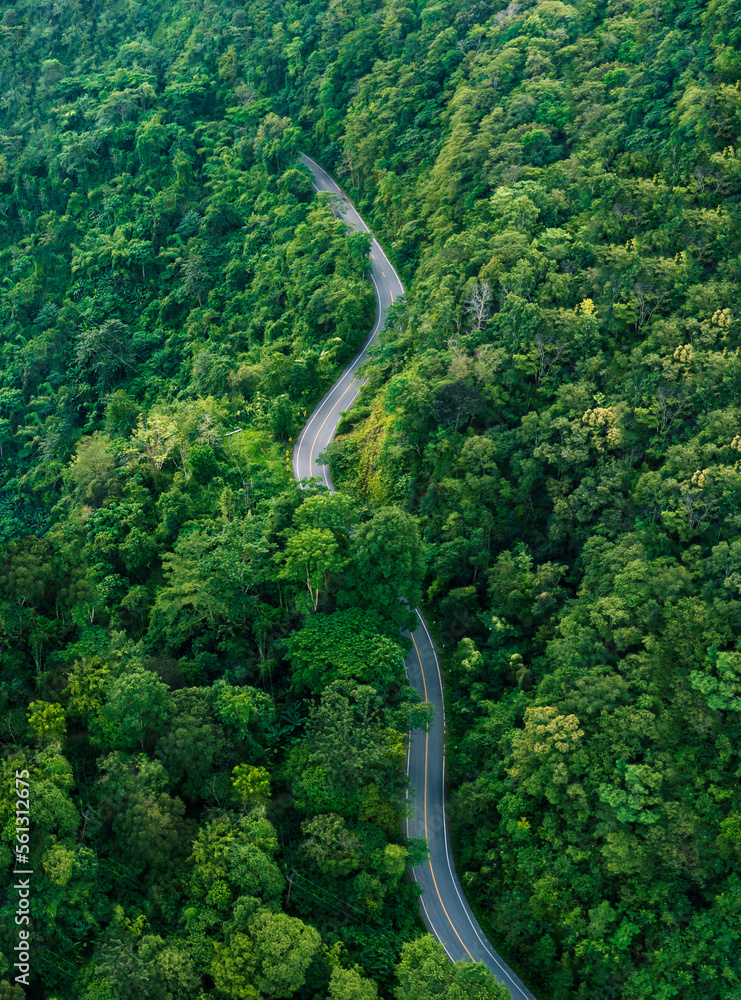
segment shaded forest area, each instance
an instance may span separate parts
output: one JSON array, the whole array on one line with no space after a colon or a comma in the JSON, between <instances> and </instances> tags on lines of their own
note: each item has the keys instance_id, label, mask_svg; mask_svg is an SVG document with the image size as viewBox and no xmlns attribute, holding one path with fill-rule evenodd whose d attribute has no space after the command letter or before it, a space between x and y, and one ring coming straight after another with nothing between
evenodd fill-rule
<instances>
[{"instance_id":1,"label":"shaded forest area","mask_svg":"<svg viewBox=\"0 0 741 1000\"><path fill-rule=\"evenodd\" d=\"M409 513L388 506L374 518L366 503L296 487L286 455L306 413L367 335L376 304L365 271L369 238L349 234L295 163L301 134L269 96L252 91L232 59L244 47L246 14L234 5L164 10L117 3L17 7L4 13L2 29L2 292L2 553L0 557L2 898L0 996L12 1000L27 994L14 981L18 892L10 887L16 835L16 774L30 774L31 996L64 1000L323 997L357 1000L443 989L453 996L501 997L486 970L454 968L417 921L417 893L405 870L424 857L424 845L402 838L404 737L416 711L404 674L398 595L417 603L424 567L419 530Z\"/></svg>"},{"instance_id":2,"label":"shaded forest area","mask_svg":"<svg viewBox=\"0 0 741 1000\"><path fill-rule=\"evenodd\" d=\"M415 894L403 871L424 849L401 838L404 733L417 712L404 679L398 596L425 601L445 646L452 815L461 881L491 937L542 998L741 998L741 761L741 629L739 251L741 19L733 1L489 2L170 3L165 10L116 1L15 5L0 24L0 350L0 570L3 862L12 863L15 769L31 771L35 996L97 998L286 997L359 998L498 997L499 987L474 967L452 966L417 924ZM373 311L365 235L348 236L295 160L303 147L336 173L384 243L409 287L368 367L369 382L328 452L341 493L332 498L293 486L285 456L304 417L366 334ZM0 942L7 963L14 945L14 896L5 894Z\"/></svg>"}]
</instances>

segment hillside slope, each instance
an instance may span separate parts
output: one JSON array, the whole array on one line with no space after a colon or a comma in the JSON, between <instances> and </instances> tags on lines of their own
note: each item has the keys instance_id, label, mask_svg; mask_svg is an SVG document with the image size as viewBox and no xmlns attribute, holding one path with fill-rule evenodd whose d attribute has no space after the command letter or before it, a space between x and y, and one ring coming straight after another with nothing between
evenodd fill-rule
<instances>
[{"instance_id":1,"label":"hillside slope","mask_svg":"<svg viewBox=\"0 0 741 1000\"><path fill-rule=\"evenodd\" d=\"M351 660L356 684L382 691L382 705L337 687L322 708L327 663L300 651L301 633L346 636L351 609L363 611L363 581L346 563L351 549L368 573L379 564L369 524L402 525L414 572L394 583L415 602L423 592L445 643L455 843L465 890L492 941L524 959L526 979L555 998L732 998L739 994L741 654L739 252L741 25L734 0L584 3L362 2L141 5L92 1L9 7L0 24L1 364L3 700L9 749L58 745L86 760L161 751L168 778L116 757L96 779L97 845L130 867L140 844L140 797L159 795L181 848L192 840L245 752L296 799L285 820L319 883L325 843L346 845L332 887L392 934L390 942L348 920L328 935L351 948L336 985L356 962L387 991L411 1000L422 953L396 961L411 928L408 891L399 881L394 824L400 798L388 749L408 716L380 619L362 620L382 666ZM173 967L169 947L141 937L140 898L158 935L193 897L190 929L204 963L214 935L208 909L242 891L162 879L162 845L149 841L143 889L121 889L126 915L113 918L114 876L73 862L88 793L51 751L43 751L38 777L59 808L41 812L49 913L74 891L76 903L43 929L45 946L88 970L76 996L112 974L122 950L137 969ZM374 302L363 276L366 246L312 200L308 176L292 166L306 143L334 170L387 248L408 289L367 371L368 383L329 453L344 507L307 509L288 482L284 447L367 331ZM365 719L374 737L339 825L300 826L344 805L321 800L321 782L308 746L298 729L330 714ZM129 669L205 692L166 700L139 734L105 705ZM179 768L175 733L204 725L232 741L211 769L207 802ZM212 688L224 676L233 687L278 685L255 748ZM325 993L334 971L325 955L297 989ZM101 807L114 781L126 790L122 815ZM290 903L316 924L316 901L296 891ZM323 554L307 575L300 560L311 538ZM315 938L290 924L311 964ZM256 924L244 956L271 936ZM63 993L65 973L48 971L48 988ZM224 435L243 428L236 459ZM93 687L72 694L75 669ZM218 965L220 989L229 991L229 965Z\"/></svg>"}]
</instances>

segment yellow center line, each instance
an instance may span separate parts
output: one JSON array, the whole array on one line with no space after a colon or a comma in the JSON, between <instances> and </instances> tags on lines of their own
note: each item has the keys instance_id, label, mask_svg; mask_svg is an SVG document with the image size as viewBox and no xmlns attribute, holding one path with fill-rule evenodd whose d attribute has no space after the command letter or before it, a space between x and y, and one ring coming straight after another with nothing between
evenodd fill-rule
<instances>
[{"instance_id":1,"label":"yellow center line","mask_svg":"<svg viewBox=\"0 0 741 1000\"><path fill-rule=\"evenodd\" d=\"M474 961L473 957L463 941L447 911L438 888L428 848L428 861L436 893L444 913L450 924L456 936L471 960ZM426 731L425 750L424 783L424 820L425 838L428 839L427 818L427 785L428 751L429 733ZM422 678L425 701L428 701L425 675L421 657L413 633L410 633L419 664Z\"/></svg>"},{"instance_id":2,"label":"yellow center line","mask_svg":"<svg viewBox=\"0 0 741 1000\"><path fill-rule=\"evenodd\" d=\"M314 449L317 439L330 416L332 415L339 404L347 393L349 392L353 385L352 379L351 382L332 408L327 415L319 428L312 443L310 454L310 462L314 460Z\"/></svg>"},{"instance_id":3,"label":"yellow center line","mask_svg":"<svg viewBox=\"0 0 741 1000\"><path fill-rule=\"evenodd\" d=\"M473 957L460 936L448 913L442 900L437 885L431 860L428 854L428 861L434 885L443 910L456 936L466 952L471 961L475 961Z\"/></svg>"},{"instance_id":4,"label":"yellow center line","mask_svg":"<svg viewBox=\"0 0 741 1000\"><path fill-rule=\"evenodd\" d=\"M425 837L427 837L427 778L428 756L428 744L429 734L426 732L425 751L424 784L424 819ZM429 860L429 845L428 843L428 862ZM440 895L438 891L438 896Z\"/></svg>"},{"instance_id":5,"label":"yellow center line","mask_svg":"<svg viewBox=\"0 0 741 1000\"><path fill-rule=\"evenodd\" d=\"M382 272L383 277L385 278L386 276L384 272Z\"/></svg>"}]
</instances>

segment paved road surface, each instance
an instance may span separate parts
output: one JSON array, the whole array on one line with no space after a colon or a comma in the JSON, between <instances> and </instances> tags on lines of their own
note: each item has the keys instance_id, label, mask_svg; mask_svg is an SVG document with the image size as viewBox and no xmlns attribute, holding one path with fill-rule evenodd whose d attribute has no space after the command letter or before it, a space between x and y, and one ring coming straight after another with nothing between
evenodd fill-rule
<instances>
[{"instance_id":1,"label":"paved road surface","mask_svg":"<svg viewBox=\"0 0 741 1000\"><path fill-rule=\"evenodd\" d=\"M433 721L427 733L416 729L411 735L406 766L410 779L413 814L406 822L407 836L427 838L430 860L412 871L423 890L421 905L425 924L453 961L472 960L485 963L500 982L508 987L514 1000L536 1000L500 957L485 937L464 896L453 866L449 829L445 809L444 710L441 673L433 641L419 612L420 627L410 637L414 646L406 661L408 679L425 701L433 705ZM360 352L314 410L296 443L293 458L294 476L300 480L317 476L333 491L328 467L318 463L316 458L333 439L340 416L355 400L362 384L354 375L384 323L388 306L404 292L401 280L374 238L371 243L371 278L376 290L377 306L375 323ZM315 189L337 195L341 216L352 228L368 232L366 225L329 175L310 158L302 154L301 159L313 174Z\"/></svg>"},{"instance_id":2,"label":"paved road surface","mask_svg":"<svg viewBox=\"0 0 741 1000\"><path fill-rule=\"evenodd\" d=\"M400 279L376 240L371 238L371 279L375 287L377 302L375 323L358 354L314 410L299 437L293 452L293 471L297 480L317 476L332 490L332 485L328 466L319 464L316 460L333 438L341 413L349 408L357 397L363 382L355 376L357 369L367 356L367 349L375 340L384 322L387 309L404 291ZM338 196L341 217L354 229L369 232L366 225L335 183L325 171L302 153L300 158L312 172L316 189Z\"/></svg>"}]
</instances>

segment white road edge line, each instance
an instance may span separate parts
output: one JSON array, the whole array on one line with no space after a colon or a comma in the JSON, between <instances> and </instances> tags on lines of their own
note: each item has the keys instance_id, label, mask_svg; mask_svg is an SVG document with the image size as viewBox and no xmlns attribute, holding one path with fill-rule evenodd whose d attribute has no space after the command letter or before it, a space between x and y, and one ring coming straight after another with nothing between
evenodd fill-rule
<instances>
[{"instance_id":1,"label":"white road edge line","mask_svg":"<svg viewBox=\"0 0 741 1000\"><path fill-rule=\"evenodd\" d=\"M487 940L480 935L476 925L473 921L470 906L462 896L458 884L458 880L449 853L446 801L445 788L445 780L446 758L443 752L442 781L443 831L447 864L452 883L467 919L477 939L492 960L506 977L518 991L535 1000L533 996L522 983L513 977L512 971L502 964L501 958L493 952ZM442 706L443 740L445 731L445 710L441 671L433 640L426 624L419 610L414 609L426 634L434 659Z\"/></svg>"},{"instance_id":2,"label":"white road edge line","mask_svg":"<svg viewBox=\"0 0 741 1000\"><path fill-rule=\"evenodd\" d=\"M474 934L485 951L517 992L532 1000L534 996L493 951L488 941L482 937L476 925L469 905L461 893L449 851L445 785L446 763L444 749L445 725L445 709L441 670L433 640L419 609L414 610L426 634L434 660L442 710L443 744L442 777L443 835L448 872L458 899ZM348 376L352 376L365 359L364 355L375 339L380 328L382 308L380 291L371 267L370 277L376 294L376 320L371 331L354 359L328 391L315 409L308 423L303 429L297 442L294 454L294 469L298 479L301 448L316 417L320 416L335 391L340 389ZM313 159L302 153L300 158L312 164L323 178L330 190L356 219L360 229L371 236L371 248L377 252L398 283L400 294L404 296L404 287L394 267L354 206L335 182ZM422 896L420 902L429 926L450 960L454 961L429 915ZM328 477L328 465L319 466L328 489L333 490ZM408 775L411 752L411 730L408 735L407 770ZM343 397L343 392L326 415L325 422ZM348 410L361 390L359 384L356 394L347 405ZM409 834L409 816L405 821L407 838ZM311 453L309 459L310 464L317 464ZM416 875L412 869L412 878L417 882ZM392 304L394 294L389 290ZM319 193L319 188L313 183L315 190ZM409 788L405 797L409 800ZM372 253L374 264L378 264Z\"/></svg>"}]
</instances>

